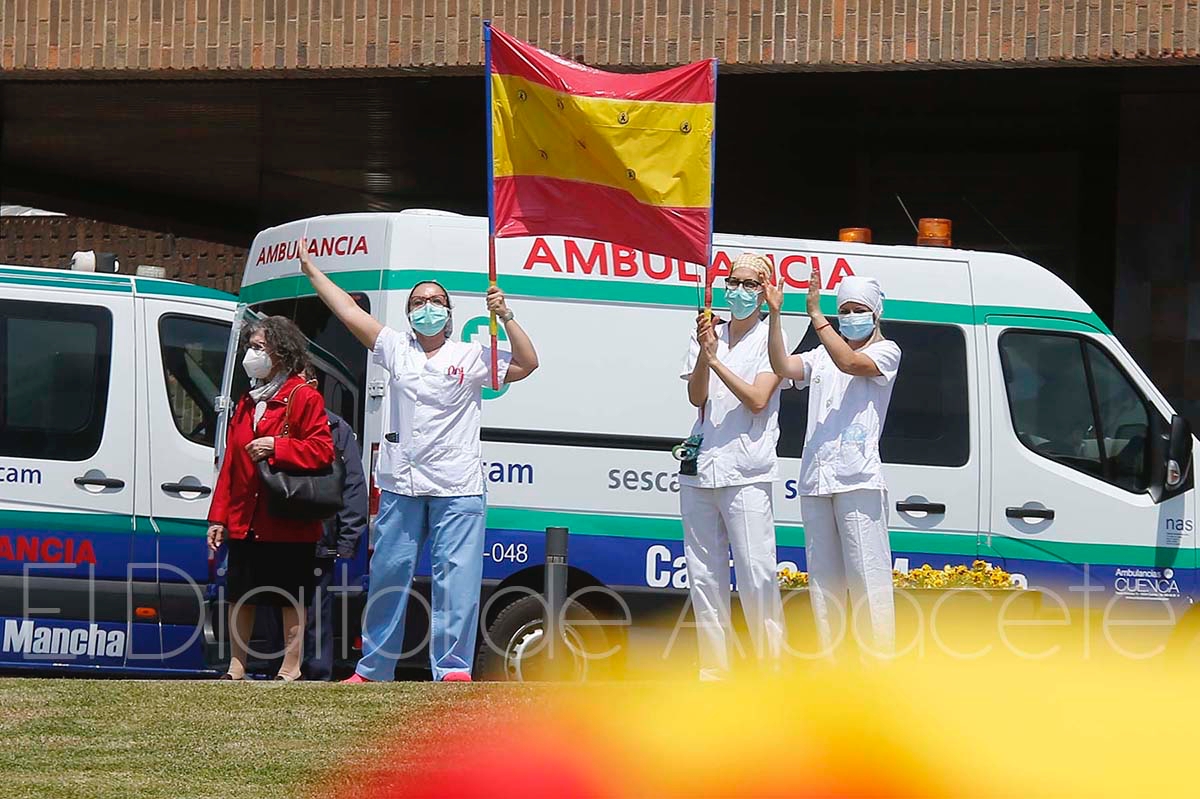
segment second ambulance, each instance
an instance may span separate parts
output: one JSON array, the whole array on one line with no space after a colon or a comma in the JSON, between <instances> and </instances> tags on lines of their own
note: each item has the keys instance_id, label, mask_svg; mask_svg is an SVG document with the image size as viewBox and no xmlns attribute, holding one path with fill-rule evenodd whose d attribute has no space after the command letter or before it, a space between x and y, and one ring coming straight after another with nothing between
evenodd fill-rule
<instances>
[{"instance_id":1,"label":"second ambulance","mask_svg":"<svg viewBox=\"0 0 1200 799\"><path fill-rule=\"evenodd\" d=\"M839 281L854 273L878 278L888 296L884 333L899 344L905 356L881 443L891 504L889 524L896 568L989 561L1015 574L1020 585L1066 587L1086 583L1104 601L1165 603L1175 617L1187 611L1196 592L1196 514L1191 430L1110 331L1070 287L1037 264L1008 255L937 248L717 235L714 256L717 286L740 251L766 254L789 289L784 329L800 350L816 346L802 307L811 265L820 265L829 313ZM538 345L542 368L533 379L484 396L484 455L489 504L483 624L504 655L483 652L478 667L487 676L511 676L540 613L538 604L487 600L512 587L542 588L545 527L570 528L570 588L611 588L635 613L681 595L687 586L678 509L677 463L668 450L686 436L695 416L677 377L704 281L702 267L609 244L554 236L497 241L500 282ZM486 340L487 220L432 211L315 217L262 231L250 249L240 299L247 313L288 315L315 341L331 406L353 424L370 453L386 430L383 372L323 308L299 270L298 249L304 238L318 266L385 324L404 330L406 291L421 278L437 278L453 296L456 336ZM804 568L803 528L796 485L807 411L807 394L783 392L775 506L780 564ZM580 600L596 617L614 614L607 592L593 591ZM227 358L224 394L237 396L235 358ZM634 636L637 622L609 635ZM414 629L428 622L412 612Z\"/></svg>"}]
</instances>

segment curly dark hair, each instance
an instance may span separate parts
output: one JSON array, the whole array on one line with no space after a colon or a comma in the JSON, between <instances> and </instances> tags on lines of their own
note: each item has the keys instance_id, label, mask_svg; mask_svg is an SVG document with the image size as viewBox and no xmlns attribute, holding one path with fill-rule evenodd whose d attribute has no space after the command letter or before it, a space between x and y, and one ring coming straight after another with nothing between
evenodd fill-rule
<instances>
[{"instance_id":1,"label":"curly dark hair","mask_svg":"<svg viewBox=\"0 0 1200 799\"><path fill-rule=\"evenodd\" d=\"M248 322L241 330L239 340L239 352L244 353L248 348L250 337L260 329L264 334L268 353L277 367L282 366L288 376L302 374L309 365L308 340L294 322L284 316L271 316L258 320Z\"/></svg>"}]
</instances>

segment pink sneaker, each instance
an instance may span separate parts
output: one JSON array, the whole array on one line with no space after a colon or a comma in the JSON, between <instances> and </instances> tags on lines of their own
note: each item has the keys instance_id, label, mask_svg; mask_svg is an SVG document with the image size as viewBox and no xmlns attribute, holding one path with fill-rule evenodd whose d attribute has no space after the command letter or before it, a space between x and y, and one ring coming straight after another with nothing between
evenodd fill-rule
<instances>
[{"instance_id":1,"label":"pink sneaker","mask_svg":"<svg viewBox=\"0 0 1200 799\"><path fill-rule=\"evenodd\" d=\"M445 674L441 679L442 682L471 682L472 680L470 673L463 671L453 671Z\"/></svg>"},{"instance_id":2,"label":"pink sneaker","mask_svg":"<svg viewBox=\"0 0 1200 799\"><path fill-rule=\"evenodd\" d=\"M350 677L340 682L343 684L362 684L374 682L374 681L361 676L357 672Z\"/></svg>"}]
</instances>

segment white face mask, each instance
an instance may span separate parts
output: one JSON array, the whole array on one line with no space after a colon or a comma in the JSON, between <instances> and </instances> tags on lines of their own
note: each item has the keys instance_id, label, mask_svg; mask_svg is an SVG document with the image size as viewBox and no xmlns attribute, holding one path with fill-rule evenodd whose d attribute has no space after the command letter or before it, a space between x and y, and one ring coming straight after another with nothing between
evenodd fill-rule
<instances>
[{"instance_id":1,"label":"white face mask","mask_svg":"<svg viewBox=\"0 0 1200 799\"><path fill-rule=\"evenodd\" d=\"M852 341L857 341L865 339L870 336L875 327L874 313L869 312L843 313L838 315L839 321L839 331L843 336Z\"/></svg>"},{"instance_id":2,"label":"white face mask","mask_svg":"<svg viewBox=\"0 0 1200 799\"><path fill-rule=\"evenodd\" d=\"M258 380L266 379L273 370L274 366L270 357L264 350L248 349L243 359L242 364L246 373L251 379Z\"/></svg>"}]
</instances>

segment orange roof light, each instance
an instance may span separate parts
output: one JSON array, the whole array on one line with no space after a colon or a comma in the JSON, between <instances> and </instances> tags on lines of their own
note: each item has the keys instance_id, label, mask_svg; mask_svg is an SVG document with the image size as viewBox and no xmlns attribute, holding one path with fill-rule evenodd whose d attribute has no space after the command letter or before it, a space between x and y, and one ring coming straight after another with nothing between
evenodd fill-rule
<instances>
[{"instance_id":1,"label":"orange roof light","mask_svg":"<svg viewBox=\"0 0 1200 799\"><path fill-rule=\"evenodd\" d=\"M838 240L842 242L847 242L872 243L872 234L870 228L858 227L851 227L839 229Z\"/></svg>"},{"instance_id":2,"label":"orange roof light","mask_svg":"<svg viewBox=\"0 0 1200 799\"><path fill-rule=\"evenodd\" d=\"M922 246L935 246L950 247L952 242L951 237L951 231L952 225L951 220L940 218L921 218L918 223L918 232L917 245Z\"/></svg>"}]
</instances>

